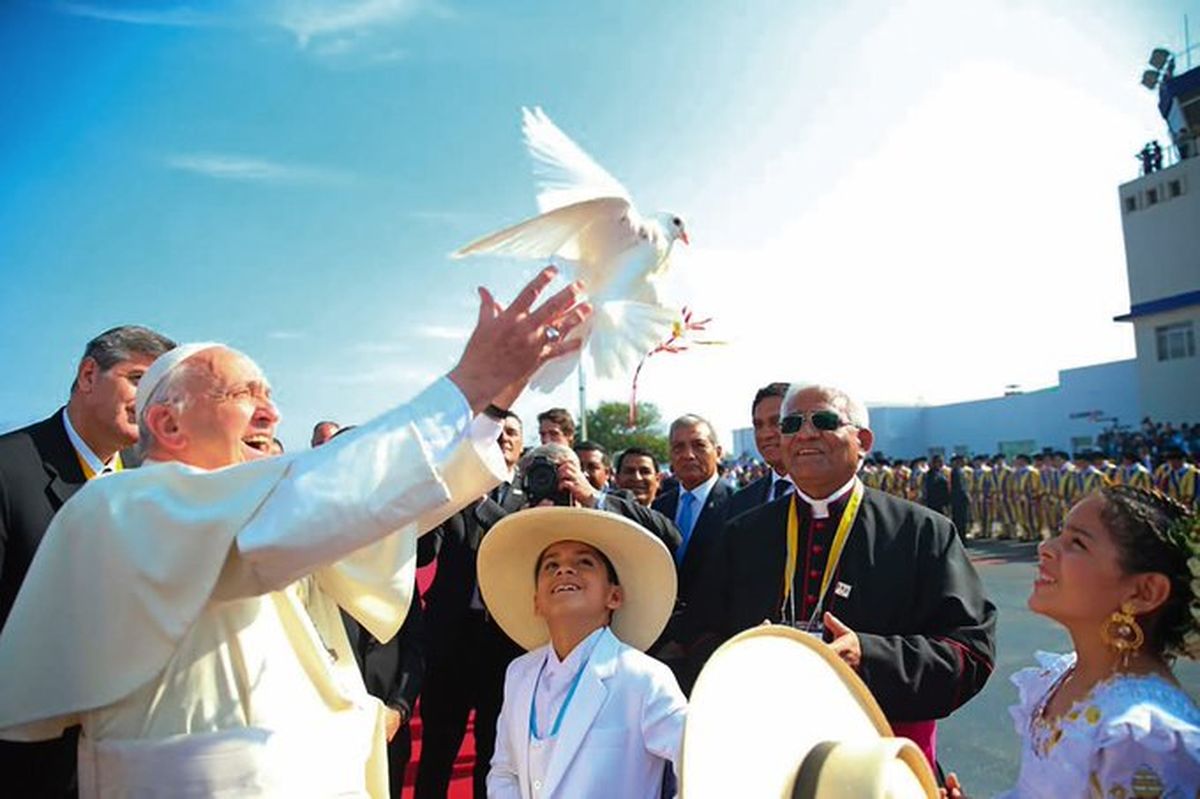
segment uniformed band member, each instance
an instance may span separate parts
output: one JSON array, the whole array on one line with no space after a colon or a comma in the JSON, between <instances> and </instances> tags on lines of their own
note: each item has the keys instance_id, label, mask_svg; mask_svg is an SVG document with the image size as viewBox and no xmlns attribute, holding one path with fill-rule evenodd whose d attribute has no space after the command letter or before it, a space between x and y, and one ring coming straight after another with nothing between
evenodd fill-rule
<instances>
[{"instance_id":1,"label":"uniformed band member","mask_svg":"<svg viewBox=\"0 0 1200 799\"><path fill-rule=\"evenodd\" d=\"M874 439L865 407L835 387L793 387L784 402L781 428L784 453L797 490L793 496L769 503L730 521L719 538L694 605L695 651L711 648L735 634L766 620L794 625L823 635L843 660L856 669L900 734L913 738L933 761L936 719L946 716L980 691L992 671L996 612L948 519L925 508L866 487L855 476Z\"/></svg>"},{"instance_id":2,"label":"uniformed band member","mask_svg":"<svg viewBox=\"0 0 1200 799\"><path fill-rule=\"evenodd\" d=\"M983 538L990 538L992 531L992 524L994 516L994 498L996 491L994 474L985 456L977 455L972 459L973 469L973 478L971 490L972 510L973 519L978 522L978 537Z\"/></svg>"},{"instance_id":3,"label":"uniformed band member","mask_svg":"<svg viewBox=\"0 0 1200 799\"><path fill-rule=\"evenodd\" d=\"M1114 484L1130 486L1150 491L1153 487L1153 476L1143 463L1139 461L1135 452L1131 450L1125 450L1122 455L1122 465L1115 473Z\"/></svg>"},{"instance_id":4,"label":"uniformed band member","mask_svg":"<svg viewBox=\"0 0 1200 799\"><path fill-rule=\"evenodd\" d=\"M1167 468L1160 481L1159 488L1188 508L1195 508L1197 501L1197 485L1200 472L1195 465L1186 462L1182 449L1176 447L1167 450L1166 454Z\"/></svg>"},{"instance_id":5,"label":"uniformed band member","mask_svg":"<svg viewBox=\"0 0 1200 799\"><path fill-rule=\"evenodd\" d=\"M1031 541L1040 540L1041 516L1040 509L1043 489L1040 472L1032 467L1030 457L1024 453L1016 456L1016 467L1010 479L1011 483L1016 521L1019 527L1017 534L1020 540Z\"/></svg>"},{"instance_id":6,"label":"uniformed band member","mask_svg":"<svg viewBox=\"0 0 1200 799\"><path fill-rule=\"evenodd\" d=\"M1013 537L1016 529L1016 511L1014 506L1013 469L1007 462L1004 453L998 453L993 457L992 464L993 474L996 485L994 504L994 514L1001 527L1001 531L998 537L1004 539Z\"/></svg>"}]
</instances>

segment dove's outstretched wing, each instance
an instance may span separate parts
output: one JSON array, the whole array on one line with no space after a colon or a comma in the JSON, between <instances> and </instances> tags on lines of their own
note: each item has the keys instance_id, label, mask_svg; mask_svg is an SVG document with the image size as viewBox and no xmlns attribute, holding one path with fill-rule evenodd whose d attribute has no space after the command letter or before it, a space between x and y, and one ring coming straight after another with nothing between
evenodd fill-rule
<instances>
[{"instance_id":1,"label":"dove's outstretched wing","mask_svg":"<svg viewBox=\"0 0 1200 799\"><path fill-rule=\"evenodd\" d=\"M615 255L637 244L638 234L629 216L631 210L627 200L613 197L602 197L565 206L476 240L454 252L451 257L460 258L485 253L537 259L546 259L556 256L588 265L605 263ZM586 281L591 277L584 269L579 276Z\"/></svg>"},{"instance_id":2,"label":"dove's outstretched wing","mask_svg":"<svg viewBox=\"0 0 1200 799\"><path fill-rule=\"evenodd\" d=\"M591 199L602 197L620 198L632 207L630 195L623 185L590 157L586 152L553 123L540 107L522 109L523 127L526 143L533 158L535 175L539 179L540 189L537 199L539 209L543 213Z\"/></svg>"}]
</instances>

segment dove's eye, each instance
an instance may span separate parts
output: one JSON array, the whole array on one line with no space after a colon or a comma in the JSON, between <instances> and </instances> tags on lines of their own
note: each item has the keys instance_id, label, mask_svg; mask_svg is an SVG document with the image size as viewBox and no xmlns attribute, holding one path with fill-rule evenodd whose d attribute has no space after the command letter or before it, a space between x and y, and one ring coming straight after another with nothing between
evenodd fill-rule
<instances>
[{"instance_id":1,"label":"dove's eye","mask_svg":"<svg viewBox=\"0 0 1200 799\"><path fill-rule=\"evenodd\" d=\"M674 217L672 221L673 225L677 227L681 226L681 221L678 217Z\"/></svg>"}]
</instances>

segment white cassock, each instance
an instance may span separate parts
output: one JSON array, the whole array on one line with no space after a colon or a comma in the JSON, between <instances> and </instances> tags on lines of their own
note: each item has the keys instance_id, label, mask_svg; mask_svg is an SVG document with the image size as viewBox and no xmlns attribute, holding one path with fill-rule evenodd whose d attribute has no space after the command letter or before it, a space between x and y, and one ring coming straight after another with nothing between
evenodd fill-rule
<instances>
[{"instance_id":1,"label":"white cassock","mask_svg":"<svg viewBox=\"0 0 1200 799\"><path fill-rule=\"evenodd\" d=\"M415 399L318 449L209 472L176 463L153 464L88 483L56 515L40 547L0 639L0 737L17 741L55 738L68 726L80 724L80 797L273 796L285 797L388 796L382 704L366 693L339 616L340 605L381 641L393 637L406 615L414 585L416 537L500 483L507 471L496 441L499 425L483 416L473 420L467 402L454 384L444 377Z\"/></svg>"}]
</instances>

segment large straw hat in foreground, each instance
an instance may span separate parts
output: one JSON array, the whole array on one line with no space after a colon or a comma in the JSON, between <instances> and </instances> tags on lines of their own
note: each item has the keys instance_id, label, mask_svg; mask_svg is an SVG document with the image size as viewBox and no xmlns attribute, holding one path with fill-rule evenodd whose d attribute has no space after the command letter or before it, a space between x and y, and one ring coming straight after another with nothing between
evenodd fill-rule
<instances>
[{"instance_id":1,"label":"large straw hat in foreground","mask_svg":"<svg viewBox=\"0 0 1200 799\"><path fill-rule=\"evenodd\" d=\"M683 745L680 794L685 799L716 797L783 797L787 799L926 799L939 796L936 780L921 750L909 740L895 737L883 713L861 679L828 646L815 637L787 626L765 625L739 633L715 652L700 674L691 695Z\"/></svg>"}]
</instances>

